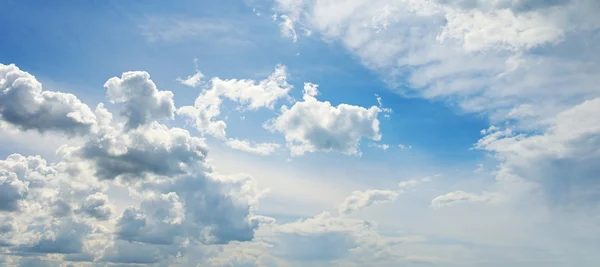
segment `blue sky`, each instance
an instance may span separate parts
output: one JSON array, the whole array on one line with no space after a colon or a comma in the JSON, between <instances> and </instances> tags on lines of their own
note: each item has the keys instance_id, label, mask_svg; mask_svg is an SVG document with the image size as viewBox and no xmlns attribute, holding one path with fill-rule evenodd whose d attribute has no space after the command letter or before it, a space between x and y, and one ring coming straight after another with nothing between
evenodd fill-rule
<instances>
[{"instance_id":1,"label":"blue sky","mask_svg":"<svg viewBox=\"0 0 600 267\"><path fill-rule=\"evenodd\" d=\"M115 1L87 2L6 1L0 5L0 114L0 166L2 198L0 231L0 266L102 266L147 264L177 266L413 266L594 266L600 237L600 204L598 121L599 24L593 16L600 8L594 0L533 1L444 1L229 0L223 1Z\"/></svg>"}]
</instances>

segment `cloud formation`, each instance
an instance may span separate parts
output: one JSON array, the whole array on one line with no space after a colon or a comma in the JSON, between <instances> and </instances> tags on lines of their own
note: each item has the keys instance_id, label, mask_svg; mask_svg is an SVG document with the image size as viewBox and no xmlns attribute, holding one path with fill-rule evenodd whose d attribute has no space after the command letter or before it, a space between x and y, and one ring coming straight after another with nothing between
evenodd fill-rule
<instances>
[{"instance_id":1,"label":"cloud formation","mask_svg":"<svg viewBox=\"0 0 600 267\"><path fill-rule=\"evenodd\" d=\"M21 70L13 64L8 65L0 64L0 120L8 123L22 130L35 130L41 133L51 131L73 135L83 135L91 132L96 122L95 116L88 106L82 103L77 97L72 94L43 90L42 85L34 76Z\"/></svg>"},{"instance_id":2,"label":"cloud formation","mask_svg":"<svg viewBox=\"0 0 600 267\"><path fill-rule=\"evenodd\" d=\"M178 109L177 113L182 116L186 117L191 124L200 132L204 134L209 134L221 139L226 139L226 123L215 118L220 115L221 105L224 97L238 104L238 110L256 110L260 108L274 109L275 103L280 99L288 97L288 93L292 86L287 83L287 74L285 66L279 64L267 79L258 82L253 80L248 80L228 79L224 80L217 77L211 79L209 88L203 90L196 100L193 106L185 106Z\"/></svg>"},{"instance_id":3,"label":"cloud formation","mask_svg":"<svg viewBox=\"0 0 600 267\"><path fill-rule=\"evenodd\" d=\"M113 114L100 104L92 114L94 131L87 134L79 144L62 146L57 152L57 161L49 164L39 156L31 157L13 154L0 161L0 190L2 194L0 212L8 216L2 216L0 238L3 252L9 255L31 255L37 258L58 253L63 260L70 261L125 263L155 263L168 264L179 254L186 252L186 244L223 245L233 242L247 242L252 240L262 218L254 215L255 206L262 194L252 177L245 175L230 176L214 173L206 161L208 150L202 138L194 137L186 130L162 125L158 120L171 118L175 109L170 92L158 91L146 72L126 72L119 78L112 78L106 83L107 95L115 104L120 105L127 120L124 125L113 118ZM139 201L115 215L115 208L107 190L115 186L124 187ZM28 82L34 82L33 78L13 67L11 75L24 76ZM10 89L25 88L11 85ZM18 261L29 262L23 258Z\"/></svg>"},{"instance_id":4,"label":"cloud formation","mask_svg":"<svg viewBox=\"0 0 600 267\"><path fill-rule=\"evenodd\" d=\"M121 77L114 77L109 79L104 85L107 90L107 99L113 103L123 103L122 115L126 117L126 128L133 129L148 122L161 119L173 119L175 111L175 107L173 99L173 93L169 91L159 91L147 72L141 71L124 72Z\"/></svg>"},{"instance_id":5,"label":"cloud formation","mask_svg":"<svg viewBox=\"0 0 600 267\"><path fill-rule=\"evenodd\" d=\"M328 101L322 102L316 99L318 93L317 84L305 83L303 101L297 102L291 107L283 106L280 115L265 124L266 128L283 134L287 142L287 146L290 150L292 155L297 156L302 155L306 152L322 151L327 152L331 151L354 155L359 155L358 146L362 138L366 138L377 141L381 138L378 115L382 110L376 106L367 108L345 104L333 106Z\"/></svg>"}]
</instances>

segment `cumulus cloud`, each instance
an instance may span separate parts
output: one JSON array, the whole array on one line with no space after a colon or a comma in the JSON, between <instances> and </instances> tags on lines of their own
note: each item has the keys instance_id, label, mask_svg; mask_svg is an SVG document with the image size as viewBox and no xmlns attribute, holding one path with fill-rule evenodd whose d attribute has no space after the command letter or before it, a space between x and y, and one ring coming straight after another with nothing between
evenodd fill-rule
<instances>
[{"instance_id":1,"label":"cumulus cloud","mask_svg":"<svg viewBox=\"0 0 600 267\"><path fill-rule=\"evenodd\" d=\"M123 103L122 115L126 116L126 127L132 129L154 120L163 119L171 119L174 117L175 107L173 99L173 93L169 91L159 91L147 72L141 71L124 72L121 77L114 77L109 79L104 85L107 90L107 98L113 103Z\"/></svg>"},{"instance_id":2,"label":"cumulus cloud","mask_svg":"<svg viewBox=\"0 0 600 267\"><path fill-rule=\"evenodd\" d=\"M7 176L12 184L16 183L24 186L25 194L20 195L20 203L18 211L14 202L4 202L5 206L11 204L10 209L3 209L3 213L8 212L11 220L3 223L3 230L0 234L0 242L7 245L7 249L12 253L49 254L75 254L84 252L85 238L91 233L92 225L71 213L71 207L89 196L104 191L103 187L96 183L85 169L78 169L77 165L66 160L58 164L50 166L40 157L27 157L17 154L12 154L4 160L0 160L0 173Z\"/></svg>"},{"instance_id":3,"label":"cumulus cloud","mask_svg":"<svg viewBox=\"0 0 600 267\"><path fill-rule=\"evenodd\" d=\"M72 94L43 90L42 85L34 76L21 70L13 64L5 65L0 63L0 120L6 122L23 130L35 130L41 132L51 131L70 134L68 135L82 135L90 132L95 124L96 120L95 116L88 106L80 101L77 97Z\"/></svg>"},{"instance_id":4,"label":"cumulus cloud","mask_svg":"<svg viewBox=\"0 0 600 267\"><path fill-rule=\"evenodd\" d=\"M251 241L263 218L254 214L258 200L262 194L252 177L245 175L230 176L214 173L206 161L208 150L202 138L194 137L186 130L162 125L158 120L172 117L174 109L171 92L158 91L146 72L127 72L120 78L111 78L106 84L108 98L122 108L127 121L124 125L113 119L113 114L100 104L92 114L94 129L79 142L59 147L56 162L49 164L40 156L26 157L15 153L0 161L0 188L2 201L0 212L11 216L0 216L0 242L3 252L10 254L28 254L38 259L51 254L64 254L59 257L65 261L128 263L169 265L187 251L190 243L209 245ZM115 211L107 190L118 186L128 190L131 205L112 218ZM272 105L268 98L241 97L241 102L251 108L257 105ZM272 84L266 80L261 86L271 88Z\"/></svg>"},{"instance_id":5,"label":"cumulus cloud","mask_svg":"<svg viewBox=\"0 0 600 267\"><path fill-rule=\"evenodd\" d=\"M99 220L108 220L113 212L113 207L109 204L108 197L106 194L99 192L88 196L84 199L82 204L78 211L83 213L91 217L95 218Z\"/></svg>"},{"instance_id":6,"label":"cumulus cloud","mask_svg":"<svg viewBox=\"0 0 600 267\"><path fill-rule=\"evenodd\" d=\"M234 149L264 156L269 155L274 152L281 146L275 143L257 143L253 144L247 140L231 139L225 143L230 147Z\"/></svg>"},{"instance_id":7,"label":"cumulus cloud","mask_svg":"<svg viewBox=\"0 0 600 267\"><path fill-rule=\"evenodd\" d=\"M19 201L25 198L28 191L28 183L18 179L16 174L11 172L0 171L0 210L7 211L14 211L18 209Z\"/></svg>"},{"instance_id":8,"label":"cumulus cloud","mask_svg":"<svg viewBox=\"0 0 600 267\"><path fill-rule=\"evenodd\" d=\"M382 110L375 106L367 108L345 104L341 104L335 107L328 102L321 102L315 98L318 93L317 84L305 83L303 101L295 103L291 108L283 105L280 115L266 123L265 127L273 131L279 132L284 135L292 155L302 155L306 152L331 151L354 155L359 155L358 146L362 138L366 138L378 141L381 137L379 130L379 121L377 117Z\"/></svg>"},{"instance_id":9,"label":"cumulus cloud","mask_svg":"<svg viewBox=\"0 0 600 267\"><path fill-rule=\"evenodd\" d=\"M83 146L72 152L73 154L88 160L95 166L96 175L102 179L113 179L117 178L132 179L143 178L146 174L167 175L179 174L194 167L203 161L208 151L204 141L200 138L194 137L186 130L178 128L169 128L156 122L152 122L139 128L124 133L118 132L107 134L100 139L91 140Z\"/></svg>"},{"instance_id":10,"label":"cumulus cloud","mask_svg":"<svg viewBox=\"0 0 600 267\"><path fill-rule=\"evenodd\" d=\"M211 86L203 91L196 100L194 106L185 106L178 109L177 113L186 117L199 132L212 135L218 138L225 139L226 133L225 134L226 122L219 120L215 118L220 115L220 107L222 103L222 97L238 103L238 110L256 110L260 108L264 108L273 109L275 104L279 99L288 97L288 93L292 86L287 83L287 74L285 66L279 64L273 73L266 79L258 82L253 80L222 79L215 77L210 80Z\"/></svg>"}]
</instances>

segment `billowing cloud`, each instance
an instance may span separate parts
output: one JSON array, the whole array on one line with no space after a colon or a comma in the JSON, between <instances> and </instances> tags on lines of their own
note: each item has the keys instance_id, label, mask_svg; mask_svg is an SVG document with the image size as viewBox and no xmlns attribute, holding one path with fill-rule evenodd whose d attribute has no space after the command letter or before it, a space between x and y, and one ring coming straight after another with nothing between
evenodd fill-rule
<instances>
[{"instance_id":1,"label":"billowing cloud","mask_svg":"<svg viewBox=\"0 0 600 267\"><path fill-rule=\"evenodd\" d=\"M59 164L50 166L40 157L27 157L17 154L12 154L4 160L0 160L0 172L11 178L7 181L25 186L26 194L22 194L19 200L19 209L15 209L15 202L6 202L13 205L12 209L5 209L1 212L12 217L0 235L1 243L7 244L7 250L16 253L47 254L72 254L83 253L85 249L85 238L92 232L92 226L87 222L70 211L80 201L103 191L105 188L96 183L85 169L81 169L67 159Z\"/></svg>"},{"instance_id":2,"label":"billowing cloud","mask_svg":"<svg viewBox=\"0 0 600 267\"><path fill-rule=\"evenodd\" d=\"M108 196L103 193L97 192L97 193L87 196L83 201L80 207L77 211L83 213L88 216L95 218L99 220L108 220L113 213L113 209L108 200Z\"/></svg>"},{"instance_id":3,"label":"billowing cloud","mask_svg":"<svg viewBox=\"0 0 600 267\"><path fill-rule=\"evenodd\" d=\"M252 143L246 140L230 139L225 143L230 147L234 149L251 153L261 155L268 155L274 152L278 149L280 145L275 143Z\"/></svg>"},{"instance_id":4,"label":"billowing cloud","mask_svg":"<svg viewBox=\"0 0 600 267\"><path fill-rule=\"evenodd\" d=\"M126 127L132 129L152 121L162 119L171 119L174 117L175 109L173 98L173 93L169 91L159 91L147 72L141 71L124 72L121 77L114 77L109 79L104 85L107 90L107 98L113 103L124 103L122 113L127 118Z\"/></svg>"},{"instance_id":5,"label":"billowing cloud","mask_svg":"<svg viewBox=\"0 0 600 267\"><path fill-rule=\"evenodd\" d=\"M132 179L138 179L143 177L147 174L166 175L166 176L180 174L200 164L206 156L207 148L202 139L190 135L188 131L178 128L169 128L156 122L154 122L124 133L120 132L108 133L100 139L90 141L80 148L72 152L76 155L91 161L95 167L96 175L102 179L113 179L117 178Z\"/></svg>"},{"instance_id":6,"label":"billowing cloud","mask_svg":"<svg viewBox=\"0 0 600 267\"><path fill-rule=\"evenodd\" d=\"M262 194L252 177L245 175L230 176L214 173L206 161L208 150L202 138L194 137L186 130L162 125L157 120L171 117L174 110L171 93L157 90L146 72L127 72L120 78L111 78L106 84L109 98L117 105L122 105L127 122L123 125L100 103L94 113L94 129L80 141L58 148L56 162L49 164L39 156L31 157L13 154L0 161L0 189L2 193L0 209L1 216L0 225L0 242L4 253L29 255L40 260L51 254L64 255L48 259L48 264L62 264L58 259L69 261L152 264L153 263L168 264L177 261L177 256L186 253L188 244L223 245L233 242L250 242L263 218L254 214L258 200ZM127 189L131 195L127 199L132 205L116 215L109 190L117 186Z\"/></svg>"},{"instance_id":7,"label":"billowing cloud","mask_svg":"<svg viewBox=\"0 0 600 267\"><path fill-rule=\"evenodd\" d=\"M34 76L21 70L16 66L12 64L6 65L0 63L0 120L24 130L35 130L41 132L51 131L70 134L68 135L82 135L91 132L92 128L96 124L96 119L94 114L87 105L81 102L77 97L72 94L43 90L42 85Z\"/></svg>"},{"instance_id":8,"label":"billowing cloud","mask_svg":"<svg viewBox=\"0 0 600 267\"><path fill-rule=\"evenodd\" d=\"M375 106L367 108L345 104L341 104L334 108L328 101L322 102L316 99L318 92L316 84L306 83L304 87L304 101L295 103L291 108L283 105L280 116L264 124L268 129L282 133L287 141L287 146L293 155L302 155L306 152L331 151L355 155L360 154L358 146L362 138L366 138L374 140L380 140L379 121L377 117L382 110Z\"/></svg>"}]
</instances>

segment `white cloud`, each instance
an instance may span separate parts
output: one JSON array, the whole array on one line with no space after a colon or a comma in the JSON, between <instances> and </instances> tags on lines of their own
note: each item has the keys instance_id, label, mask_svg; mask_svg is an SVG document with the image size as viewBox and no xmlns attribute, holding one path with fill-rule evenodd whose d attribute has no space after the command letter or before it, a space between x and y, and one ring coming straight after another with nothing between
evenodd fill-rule
<instances>
[{"instance_id":1,"label":"white cloud","mask_svg":"<svg viewBox=\"0 0 600 267\"><path fill-rule=\"evenodd\" d=\"M323 102L319 101L314 97L318 94L317 85L306 83L304 87L304 101L295 103L290 109L286 106L281 107L281 114L276 118L266 123L265 127L271 130L280 132L284 135L292 155L302 155L306 152L331 151L354 155L359 155L358 146L360 141L363 137L378 141L381 137L379 130L379 121L377 117L381 110L374 105L368 109L358 106L344 104L334 107L328 101Z\"/></svg>"},{"instance_id":2,"label":"white cloud","mask_svg":"<svg viewBox=\"0 0 600 267\"><path fill-rule=\"evenodd\" d=\"M490 49L526 50L551 42L560 42L564 34L562 29L544 15L539 13L516 14L511 10L505 9L492 12L483 12L479 10L463 11L451 11L446 14L447 23L442 31L438 36L438 40L443 42L447 38L453 38L461 41L465 50L471 52Z\"/></svg>"},{"instance_id":3,"label":"white cloud","mask_svg":"<svg viewBox=\"0 0 600 267\"><path fill-rule=\"evenodd\" d=\"M598 75L598 46L589 44L597 42L594 31L600 27L594 15L600 8L594 0L560 1L428 1L405 0L399 1L386 0L318 1L314 0L292 5L286 1L276 1L274 8L284 15L288 15L293 21L319 33L325 41L337 41L351 53L357 56L364 65L382 74L388 84L407 95L416 95L430 99L440 99L453 103L457 102L462 109L471 112L486 112L494 122L504 120L511 110L523 104L535 106L535 119L546 116L551 116L583 100L599 96L598 90L594 90ZM522 124L529 125L535 120L530 119Z\"/></svg>"},{"instance_id":4,"label":"white cloud","mask_svg":"<svg viewBox=\"0 0 600 267\"><path fill-rule=\"evenodd\" d=\"M190 75L185 78L180 78L182 77L177 78L177 81L182 84L190 87L195 88L200 85L203 84L202 78L204 78L204 75L198 70L198 66L197 65L198 59L196 58L195 57L194 62L196 68L196 72L192 75Z\"/></svg>"},{"instance_id":5,"label":"white cloud","mask_svg":"<svg viewBox=\"0 0 600 267\"><path fill-rule=\"evenodd\" d=\"M251 241L264 217L255 216L256 205L263 192L258 190L255 179L246 175L223 175L215 173L206 161L207 148L202 138L194 137L185 129L171 128L156 122L166 116L147 106L132 106L132 103L165 103L172 110L172 94L162 94L158 91L145 72L131 72L109 81L107 87L109 97L131 114L147 114L141 118L130 116L126 126L113 121L113 115L100 103L94 114L94 129L79 142L58 148L56 162L49 164L39 156L31 157L13 154L0 161L1 214L10 216L0 216L0 243L6 255L25 254L39 260L48 258L48 264L62 264L68 261L123 263L151 263L166 265L176 263L181 255L186 253L190 243L208 245ZM132 204L110 220L115 212L124 208L112 206L122 199L112 199L119 188L129 190L125 201ZM161 102L162 96L169 95L166 102Z\"/></svg>"},{"instance_id":6,"label":"white cloud","mask_svg":"<svg viewBox=\"0 0 600 267\"><path fill-rule=\"evenodd\" d=\"M359 210L372 205L373 204L391 202L395 200L399 193L397 191L385 190L369 190L365 191L354 191L351 195L346 198L339 208L339 214L348 214Z\"/></svg>"},{"instance_id":7,"label":"white cloud","mask_svg":"<svg viewBox=\"0 0 600 267\"><path fill-rule=\"evenodd\" d=\"M245 140L233 139L229 139L225 144L234 149L260 155L269 155L274 152L281 146L275 143L250 143L249 141Z\"/></svg>"},{"instance_id":8,"label":"white cloud","mask_svg":"<svg viewBox=\"0 0 600 267\"><path fill-rule=\"evenodd\" d=\"M16 66L12 64L6 65L0 63L0 120L6 122L23 130L36 130L42 133L48 131L52 131L74 135L82 135L91 132L96 122L96 119L94 114L87 105L82 103L77 97L71 94L43 90L42 85L34 76L21 70Z\"/></svg>"},{"instance_id":9,"label":"white cloud","mask_svg":"<svg viewBox=\"0 0 600 267\"><path fill-rule=\"evenodd\" d=\"M127 118L126 127L132 129L154 120L163 119L174 119L175 106L173 99L173 93L170 91L159 91L147 72L141 71L132 71L123 73L121 78L115 77L109 79L104 85L107 90L107 98L113 103L124 103L124 107L122 114Z\"/></svg>"},{"instance_id":10,"label":"white cloud","mask_svg":"<svg viewBox=\"0 0 600 267\"><path fill-rule=\"evenodd\" d=\"M197 86L202 84L202 79L204 76L201 72L197 71L196 72L196 73L185 78L177 78L177 81L184 85L191 87L196 88Z\"/></svg>"},{"instance_id":11,"label":"white cloud","mask_svg":"<svg viewBox=\"0 0 600 267\"><path fill-rule=\"evenodd\" d=\"M369 144L369 147L374 147L385 151L386 150L390 148L390 145L386 144L380 144L373 143Z\"/></svg>"},{"instance_id":12,"label":"white cloud","mask_svg":"<svg viewBox=\"0 0 600 267\"><path fill-rule=\"evenodd\" d=\"M431 202L431 207L435 209L454 205L458 203L467 202L490 202L494 200L494 195L490 193L476 194L466 192L462 191L453 192L438 196L434 198Z\"/></svg>"},{"instance_id":13,"label":"white cloud","mask_svg":"<svg viewBox=\"0 0 600 267\"><path fill-rule=\"evenodd\" d=\"M600 133L600 121L596 115L600 110L600 97L584 102L558 114L548 120L549 126L543 133L535 134L520 133L509 128L505 129L494 127L481 133L486 135L476 144L476 148L491 152L500 162L496 177L501 183L522 182L529 182L538 185L551 203L555 205L576 205L582 208L594 203L600 196L597 192L600 187L594 182L600 171L596 162L600 159L598 137Z\"/></svg>"},{"instance_id":14,"label":"white cloud","mask_svg":"<svg viewBox=\"0 0 600 267\"><path fill-rule=\"evenodd\" d=\"M355 191L343 201L338 210L340 214L349 214L361 210L374 204L386 203L395 201L398 195L405 193L408 190L414 189L418 185L425 182L431 182L432 177L426 177L425 178L409 180L398 183L398 188L394 190L377 190ZM440 175L435 175L434 177L438 177Z\"/></svg>"},{"instance_id":15,"label":"white cloud","mask_svg":"<svg viewBox=\"0 0 600 267\"><path fill-rule=\"evenodd\" d=\"M260 108L264 108L273 109L275 104L279 99L288 97L288 93L292 86L287 83L287 74L285 66L278 65L273 73L266 79L258 82L251 80L239 80L235 79L223 80L219 78L212 78L210 88L204 90L196 100L194 106L185 106L178 109L177 113L188 118L195 128L203 134L209 134L221 139L225 139L226 135L225 131L226 123L220 120L216 120L216 117L220 115L220 107L222 103L221 97L224 97L239 104L238 110L256 110Z\"/></svg>"},{"instance_id":16,"label":"white cloud","mask_svg":"<svg viewBox=\"0 0 600 267\"><path fill-rule=\"evenodd\" d=\"M392 266L409 261L409 258L419 256L401 252L403 243L424 242L424 238L416 236L399 236L395 235L381 236L378 232L378 226L373 222L345 217L338 217L324 211L316 216L281 225L277 225L273 228L276 234L271 251L273 255L283 255L293 263L302 265L325 266Z\"/></svg>"}]
</instances>

